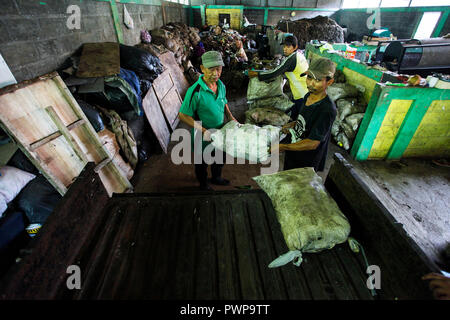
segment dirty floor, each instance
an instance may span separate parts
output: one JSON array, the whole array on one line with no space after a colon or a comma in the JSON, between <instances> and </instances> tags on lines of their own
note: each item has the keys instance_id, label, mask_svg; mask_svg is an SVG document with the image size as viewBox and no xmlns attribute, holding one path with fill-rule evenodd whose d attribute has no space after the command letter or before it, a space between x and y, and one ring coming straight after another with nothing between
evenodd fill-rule
<instances>
[{"instance_id":1,"label":"dirty floor","mask_svg":"<svg viewBox=\"0 0 450 320\"><path fill-rule=\"evenodd\" d=\"M357 169L365 181L397 220L430 258L445 269L450 268L450 231L450 168L438 167L429 160L405 159L398 161L375 161L357 162L350 157L348 152L332 143L330 143L325 170L319 174L324 180L333 162L334 153L339 152ZM131 181L137 193L193 192L198 190L198 185L194 172L194 165L186 164L175 165L170 158L171 151L176 142L170 142L168 154L153 154L148 161L140 164L135 175ZM258 189L257 185L251 178L261 174L261 164L238 164L225 164L221 175L232 182L229 186L212 186L214 190L236 190L243 186L249 186L253 189ZM247 106L245 97L229 98L229 108L238 121L244 123ZM283 168L283 154L281 154L279 167ZM178 128L188 128L185 124L180 123Z\"/></svg>"}]
</instances>

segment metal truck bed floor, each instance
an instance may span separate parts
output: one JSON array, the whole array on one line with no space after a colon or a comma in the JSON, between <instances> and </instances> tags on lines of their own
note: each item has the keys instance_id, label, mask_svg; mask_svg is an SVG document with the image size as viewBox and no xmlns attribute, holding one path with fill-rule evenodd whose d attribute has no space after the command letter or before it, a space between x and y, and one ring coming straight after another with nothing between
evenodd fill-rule
<instances>
[{"instance_id":1,"label":"metal truck bed floor","mask_svg":"<svg viewBox=\"0 0 450 320\"><path fill-rule=\"evenodd\" d=\"M112 198L106 208L107 216L104 229L100 230L87 267L88 271L81 290L75 298L90 299L284 299L372 299L371 295L366 286L366 275L361 263L346 243L324 252L304 255L305 260L299 268L290 264L273 270L267 267L271 261L288 250L270 200L261 190L197 195L121 195Z\"/></svg>"}]
</instances>

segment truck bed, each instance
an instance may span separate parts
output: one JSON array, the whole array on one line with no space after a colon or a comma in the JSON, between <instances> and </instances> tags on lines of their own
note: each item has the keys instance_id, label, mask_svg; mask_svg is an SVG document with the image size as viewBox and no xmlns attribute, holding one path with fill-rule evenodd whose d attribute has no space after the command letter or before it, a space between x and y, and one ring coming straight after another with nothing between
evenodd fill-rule
<instances>
[{"instance_id":1,"label":"truck bed","mask_svg":"<svg viewBox=\"0 0 450 320\"><path fill-rule=\"evenodd\" d=\"M269 300L386 299L431 298L426 286L416 275L435 270L395 229L381 228L371 221L374 235L378 230L377 236L395 242L391 249L376 237L365 237L367 227L352 210L342 195L338 203L349 218L353 234L364 247L370 264L380 265L382 275L381 288L374 297L366 286L366 267L361 254L353 253L346 242L319 253L304 254L304 260L299 268L291 264L272 269L267 265L278 256L288 251L271 201L262 190L230 191L175 194L124 194L108 198L90 164L70 189L60 205L50 217L30 249L32 253L12 269L2 280L0 287L0 299L119 299L254 300ZM78 265L81 270L81 290L68 290L66 286L68 265ZM340 196L333 181L326 181L334 197ZM373 209L372 216L382 214ZM380 216L380 223L386 223L385 218ZM390 260L397 253L397 260ZM381 232L389 232L388 237ZM391 250L401 250L395 254Z\"/></svg>"}]
</instances>

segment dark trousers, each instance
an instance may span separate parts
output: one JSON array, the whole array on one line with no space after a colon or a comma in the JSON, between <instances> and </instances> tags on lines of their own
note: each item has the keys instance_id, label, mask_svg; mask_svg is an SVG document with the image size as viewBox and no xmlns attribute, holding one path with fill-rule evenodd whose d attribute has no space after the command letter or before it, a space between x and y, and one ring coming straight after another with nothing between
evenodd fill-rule
<instances>
[{"instance_id":1,"label":"dark trousers","mask_svg":"<svg viewBox=\"0 0 450 320\"><path fill-rule=\"evenodd\" d=\"M195 171L196 177L200 184L202 185L206 185L207 183L207 178L208 174L207 172L208 164L206 164L202 157L202 163L200 164L195 164ZM220 164L213 163L211 166L212 179L216 179L221 177L222 169L224 165L225 164ZM214 157L214 152L213 155Z\"/></svg>"}]
</instances>

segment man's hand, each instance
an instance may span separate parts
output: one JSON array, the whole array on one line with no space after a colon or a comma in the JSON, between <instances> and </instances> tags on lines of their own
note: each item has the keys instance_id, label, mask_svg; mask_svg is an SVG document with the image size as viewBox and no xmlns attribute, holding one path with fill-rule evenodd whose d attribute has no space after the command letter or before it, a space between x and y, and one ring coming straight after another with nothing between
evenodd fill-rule
<instances>
[{"instance_id":1,"label":"man's hand","mask_svg":"<svg viewBox=\"0 0 450 320\"><path fill-rule=\"evenodd\" d=\"M258 72L250 70L249 69L248 74L249 78L253 78L258 76Z\"/></svg>"},{"instance_id":2,"label":"man's hand","mask_svg":"<svg viewBox=\"0 0 450 320\"><path fill-rule=\"evenodd\" d=\"M205 130L203 133L203 140L206 141L211 141L211 132L209 130Z\"/></svg>"},{"instance_id":3,"label":"man's hand","mask_svg":"<svg viewBox=\"0 0 450 320\"><path fill-rule=\"evenodd\" d=\"M433 291L433 295L435 299L442 300L450 300L450 278L447 277L443 275L436 273L430 273L422 277L422 280L431 280L429 283L429 288Z\"/></svg>"},{"instance_id":4,"label":"man's hand","mask_svg":"<svg viewBox=\"0 0 450 320\"><path fill-rule=\"evenodd\" d=\"M286 134L290 131L288 130L294 127L296 122L294 121L289 123L288 123L282 127L281 132Z\"/></svg>"}]
</instances>

